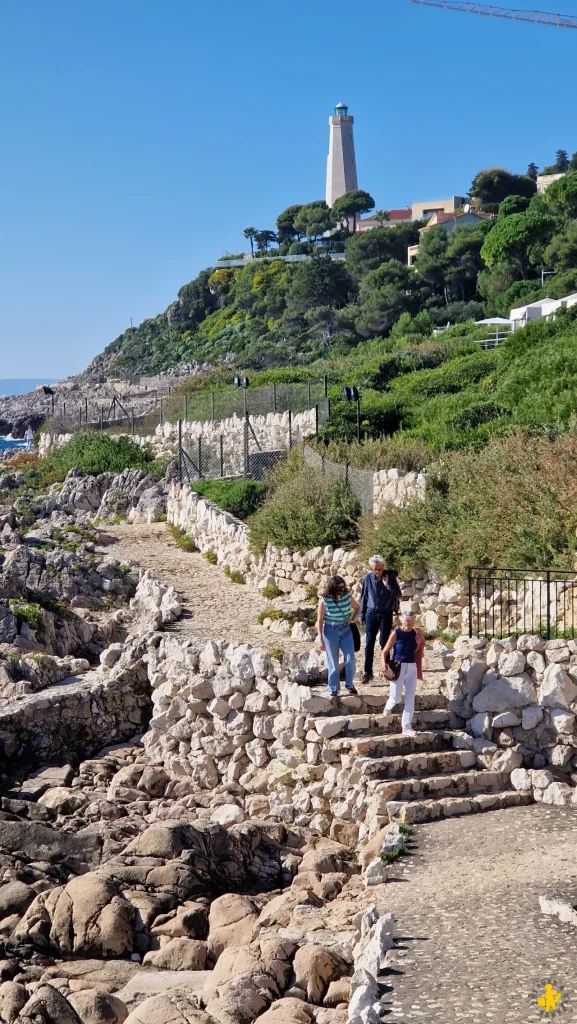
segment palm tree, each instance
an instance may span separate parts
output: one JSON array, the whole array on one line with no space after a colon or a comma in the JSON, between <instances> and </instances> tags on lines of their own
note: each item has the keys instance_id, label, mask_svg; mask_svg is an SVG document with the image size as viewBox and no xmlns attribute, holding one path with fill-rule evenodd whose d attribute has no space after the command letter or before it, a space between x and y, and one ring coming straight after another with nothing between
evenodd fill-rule
<instances>
[{"instance_id":1,"label":"palm tree","mask_svg":"<svg viewBox=\"0 0 577 1024\"><path fill-rule=\"evenodd\" d=\"M251 255L254 255L254 240L256 233L256 229L253 227L246 227L243 232L244 237L250 241L251 251Z\"/></svg>"},{"instance_id":2,"label":"palm tree","mask_svg":"<svg viewBox=\"0 0 577 1024\"><path fill-rule=\"evenodd\" d=\"M389 212L385 210L378 210L374 215L374 220L378 223L380 227L384 227L385 223L390 220Z\"/></svg>"}]
</instances>

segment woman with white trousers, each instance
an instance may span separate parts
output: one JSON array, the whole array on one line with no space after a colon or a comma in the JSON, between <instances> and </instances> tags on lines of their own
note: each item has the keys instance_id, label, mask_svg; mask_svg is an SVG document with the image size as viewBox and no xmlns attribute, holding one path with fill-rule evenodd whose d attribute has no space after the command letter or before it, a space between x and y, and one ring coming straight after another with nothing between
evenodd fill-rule
<instances>
[{"instance_id":1,"label":"woman with white trousers","mask_svg":"<svg viewBox=\"0 0 577 1024\"><path fill-rule=\"evenodd\" d=\"M412 726L417 680L417 663L422 664L422 648L424 644L424 637L421 631L415 628L415 615L408 613L401 616L401 626L393 630L382 652L383 671L387 674L388 656L392 651L392 661L401 664L398 678L390 681L390 695L385 706L385 714L390 714L401 700L404 688L405 700L402 716L402 735L415 736Z\"/></svg>"}]
</instances>

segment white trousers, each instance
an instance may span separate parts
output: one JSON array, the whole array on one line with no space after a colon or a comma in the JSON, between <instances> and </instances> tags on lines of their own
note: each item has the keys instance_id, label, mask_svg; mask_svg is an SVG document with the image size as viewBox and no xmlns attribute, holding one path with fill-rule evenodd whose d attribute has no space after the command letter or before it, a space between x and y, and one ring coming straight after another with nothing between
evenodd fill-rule
<instances>
[{"instance_id":1,"label":"white trousers","mask_svg":"<svg viewBox=\"0 0 577 1024\"><path fill-rule=\"evenodd\" d=\"M385 706L385 712L391 712L397 703L400 703L404 687L405 699L402 717L402 729L405 730L411 729L415 703L415 698L417 679L417 667L415 663L402 663L398 680L390 682L390 696Z\"/></svg>"}]
</instances>

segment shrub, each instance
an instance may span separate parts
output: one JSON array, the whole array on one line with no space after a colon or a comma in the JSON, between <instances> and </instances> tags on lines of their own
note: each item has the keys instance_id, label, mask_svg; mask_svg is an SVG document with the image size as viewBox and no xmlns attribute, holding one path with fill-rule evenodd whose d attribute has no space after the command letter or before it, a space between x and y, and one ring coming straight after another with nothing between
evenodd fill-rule
<instances>
[{"instance_id":1,"label":"shrub","mask_svg":"<svg viewBox=\"0 0 577 1024\"><path fill-rule=\"evenodd\" d=\"M282 592L276 584L272 584L268 583L260 592L263 598L268 599L273 599L280 596Z\"/></svg>"},{"instance_id":2,"label":"shrub","mask_svg":"<svg viewBox=\"0 0 577 1024\"><path fill-rule=\"evenodd\" d=\"M218 558L216 553L211 549L210 549L203 553L203 557L212 565L218 565Z\"/></svg>"},{"instance_id":3,"label":"shrub","mask_svg":"<svg viewBox=\"0 0 577 1024\"><path fill-rule=\"evenodd\" d=\"M63 480L70 469L77 468L88 474L98 474L106 472L119 473L128 468L149 469L153 459L151 451L136 444L126 436L115 438L105 434L91 433L77 433L65 445L50 452L44 459L42 465L45 482L52 482Z\"/></svg>"},{"instance_id":4,"label":"shrub","mask_svg":"<svg viewBox=\"0 0 577 1024\"><path fill-rule=\"evenodd\" d=\"M271 659L272 658L282 662L284 652L279 648L273 648L270 652Z\"/></svg>"},{"instance_id":5,"label":"shrub","mask_svg":"<svg viewBox=\"0 0 577 1024\"><path fill-rule=\"evenodd\" d=\"M235 569L231 570L230 567L226 566L223 571L224 571L224 575L228 577L233 583L240 584L246 584L246 578L244 574L240 571Z\"/></svg>"},{"instance_id":6,"label":"shrub","mask_svg":"<svg viewBox=\"0 0 577 1024\"><path fill-rule=\"evenodd\" d=\"M19 630L24 622L27 624L31 630L35 632L37 636L43 634L44 630L44 622L40 607L36 604L20 601L10 601L10 609L13 615L15 615Z\"/></svg>"},{"instance_id":7,"label":"shrub","mask_svg":"<svg viewBox=\"0 0 577 1024\"><path fill-rule=\"evenodd\" d=\"M252 550L259 554L263 553L268 543L297 550L308 550L314 547L330 544L337 546L351 545L356 541L358 534L359 503L342 481L329 480L303 465L301 453L294 451L286 462L274 474L272 492L262 508L249 519L249 543Z\"/></svg>"},{"instance_id":8,"label":"shrub","mask_svg":"<svg viewBox=\"0 0 577 1024\"><path fill-rule=\"evenodd\" d=\"M167 526L169 533L179 548L187 552L192 553L198 552L198 548L193 538L189 536L186 532L179 527L169 523Z\"/></svg>"},{"instance_id":9,"label":"shrub","mask_svg":"<svg viewBox=\"0 0 577 1024\"><path fill-rule=\"evenodd\" d=\"M509 436L493 440L480 452L460 451L447 454L431 472L425 500L412 502L402 510L389 505L378 517L364 517L361 524L361 551L367 556L377 549L405 576L427 567L435 569L449 577L465 574L468 566L511 566L519 569L537 567L571 569L575 560L577 516L577 482L573 471L577 456L577 436L571 433L551 438L518 431Z\"/></svg>"},{"instance_id":10,"label":"shrub","mask_svg":"<svg viewBox=\"0 0 577 1024\"><path fill-rule=\"evenodd\" d=\"M239 519L244 520L254 513L261 505L267 492L267 485L251 480L240 479L236 480L208 480L196 481L191 484L192 489Z\"/></svg>"}]
</instances>

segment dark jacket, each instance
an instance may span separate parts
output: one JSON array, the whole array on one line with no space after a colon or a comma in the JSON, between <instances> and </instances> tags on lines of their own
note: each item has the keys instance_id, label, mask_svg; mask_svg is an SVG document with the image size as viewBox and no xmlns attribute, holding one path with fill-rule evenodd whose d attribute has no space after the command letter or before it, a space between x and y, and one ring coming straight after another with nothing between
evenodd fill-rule
<instances>
[{"instance_id":1,"label":"dark jacket","mask_svg":"<svg viewBox=\"0 0 577 1024\"><path fill-rule=\"evenodd\" d=\"M365 620L368 613L375 613L379 615L384 615L392 611L396 611L401 597L401 593L395 573L389 569L379 580L372 571L363 579L360 602L361 614L361 619Z\"/></svg>"}]
</instances>

